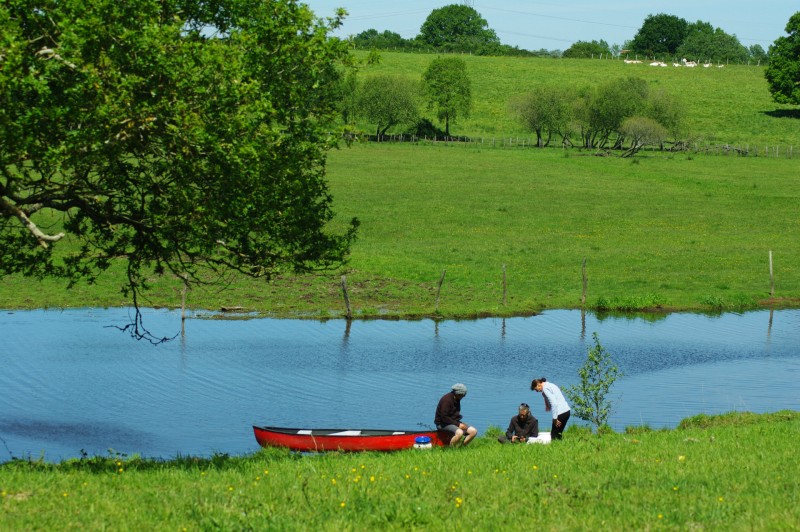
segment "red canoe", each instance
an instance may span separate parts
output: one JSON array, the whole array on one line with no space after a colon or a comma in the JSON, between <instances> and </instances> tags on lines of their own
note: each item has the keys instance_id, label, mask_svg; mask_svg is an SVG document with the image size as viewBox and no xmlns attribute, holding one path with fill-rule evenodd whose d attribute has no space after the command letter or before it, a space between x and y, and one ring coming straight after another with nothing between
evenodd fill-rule
<instances>
[{"instance_id":1,"label":"red canoe","mask_svg":"<svg viewBox=\"0 0 800 532\"><path fill-rule=\"evenodd\" d=\"M393 451L412 448L417 442L419 446L426 446L427 437L431 446L443 446L449 439L449 434L436 431L407 431L348 429L305 429L253 426L256 439L262 447L272 446L285 447L297 451Z\"/></svg>"}]
</instances>

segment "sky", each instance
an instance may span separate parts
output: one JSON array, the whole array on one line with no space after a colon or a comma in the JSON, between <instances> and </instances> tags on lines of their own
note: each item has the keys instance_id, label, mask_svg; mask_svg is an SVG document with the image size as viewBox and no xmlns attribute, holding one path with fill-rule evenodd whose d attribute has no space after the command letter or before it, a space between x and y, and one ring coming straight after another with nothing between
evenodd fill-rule
<instances>
[{"instance_id":1,"label":"sky","mask_svg":"<svg viewBox=\"0 0 800 532\"><path fill-rule=\"evenodd\" d=\"M795 0L681 0L659 1L633 0L554 0L548 3L519 0L506 0L499 2L476 0L467 2L488 22L488 26L496 32L502 43L528 50L565 50L577 41L605 40L609 45L622 45L633 38L648 15L665 14L681 17L691 23L700 20L737 37L746 48L758 44L766 51L777 38L786 35L785 28L791 16L800 10L800 4ZM407 39L415 37L424 21L433 9L464 2L457 0L444 1L404 0L389 2L375 0L299 0L311 8L318 17L331 17L339 6L346 9L349 14L341 28L333 34L343 38L369 29L388 30L397 33Z\"/></svg>"}]
</instances>

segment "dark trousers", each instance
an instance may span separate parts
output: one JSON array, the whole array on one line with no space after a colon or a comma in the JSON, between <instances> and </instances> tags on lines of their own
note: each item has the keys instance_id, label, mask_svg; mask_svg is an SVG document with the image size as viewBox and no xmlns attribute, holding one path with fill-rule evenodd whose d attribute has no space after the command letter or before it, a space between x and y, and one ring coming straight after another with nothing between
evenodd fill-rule
<instances>
[{"instance_id":1,"label":"dark trousers","mask_svg":"<svg viewBox=\"0 0 800 532\"><path fill-rule=\"evenodd\" d=\"M561 414L555 419L553 421L551 429L551 440L558 440L562 439L562 434L570 417L570 411L568 411L562 414ZM561 425L559 428L556 424L556 420L561 421Z\"/></svg>"}]
</instances>

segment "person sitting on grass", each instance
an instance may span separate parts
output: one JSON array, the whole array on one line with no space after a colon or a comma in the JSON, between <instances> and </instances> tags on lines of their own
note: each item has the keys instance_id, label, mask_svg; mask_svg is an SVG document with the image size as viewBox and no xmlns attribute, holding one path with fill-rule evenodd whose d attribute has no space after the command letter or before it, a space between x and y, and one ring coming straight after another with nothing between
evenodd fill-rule
<instances>
[{"instance_id":1,"label":"person sitting on grass","mask_svg":"<svg viewBox=\"0 0 800 532\"><path fill-rule=\"evenodd\" d=\"M503 443L511 442L514 443L518 442L523 443L527 442L529 438L537 438L539 433L537 418L530 413L530 408L528 404L522 403L519 407L519 413L511 418L509 425L506 431L505 435L498 437L498 442Z\"/></svg>"},{"instance_id":2,"label":"person sitting on grass","mask_svg":"<svg viewBox=\"0 0 800 532\"><path fill-rule=\"evenodd\" d=\"M467 389L465 385L461 383L453 384L451 391L441 397L436 409L435 416L435 424L438 430L445 431L452 434L449 446L466 445L478 434L476 428L462 422L462 417L460 407L460 402L467 393Z\"/></svg>"}]
</instances>

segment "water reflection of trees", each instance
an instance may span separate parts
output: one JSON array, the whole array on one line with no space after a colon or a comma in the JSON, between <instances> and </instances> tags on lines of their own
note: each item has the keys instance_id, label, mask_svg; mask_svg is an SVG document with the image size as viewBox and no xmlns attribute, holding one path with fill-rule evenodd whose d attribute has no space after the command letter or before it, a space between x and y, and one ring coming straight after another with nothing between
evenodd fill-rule
<instances>
[{"instance_id":1,"label":"water reflection of trees","mask_svg":"<svg viewBox=\"0 0 800 532\"><path fill-rule=\"evenodd\" d=\"M630 321L641 320L651 323L655 323L665 319L670 315L666 312L647 312L615 311L596 311L595 316L598 322L602 322L609 319L621 319Z\"/></svg>"}]
</instances>

